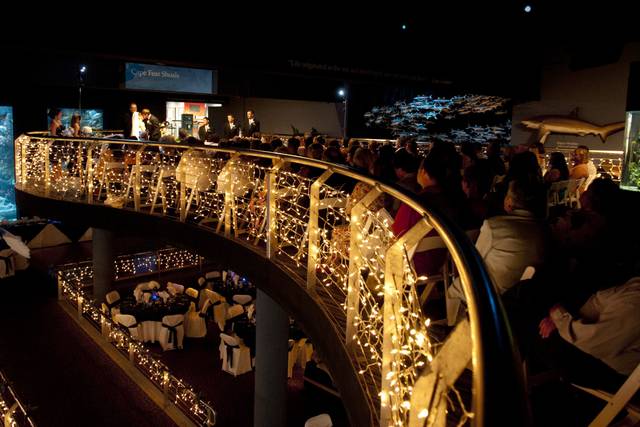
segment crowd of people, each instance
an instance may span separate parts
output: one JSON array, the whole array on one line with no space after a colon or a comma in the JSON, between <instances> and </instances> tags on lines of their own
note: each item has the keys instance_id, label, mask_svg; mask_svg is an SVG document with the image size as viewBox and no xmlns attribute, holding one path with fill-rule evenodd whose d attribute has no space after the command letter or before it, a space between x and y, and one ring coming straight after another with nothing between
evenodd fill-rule
<instances>
[{"instance_id":1,"label":"crowd of people","mask_svg":"<svg viewBox=\"0 0 640 427\"><path fill-rule=\"evenodd\" d=\"M252 148L304 156L350 167L385 182L396 184L464 229L477 231L475 245L509 314L522 355L529 361L532 374L552 369L563 380L615 390L640 361L640 319L635 314L635 299L640 298L635 243L625 228L630 221L623 206L623 195L617 184L608 176L598 177L587 147L581 145L573 151L570 167L562 153L554 152L547 156L541 145L502 146L496 141L484 151L478 146L463 144L459 149L451 143L433 142L423 158L413 139L400 138L395 145L372 142L366 145L354 140L344 144L337 140L309 136L304 138L291 138L285 142L277 138L267 141L241 139L232 143ZM400 237L423 217L406 205L382 195L368 207L373 211L385 208L394 219L392 229ZM582 179L583 185L579 190L579 204L548 209L548 190L552 183L568 179ZM412 261L418 275L428 277L441 272L446 258L446 249L436 248L414 254ZM360 182L354 185L341 184L350 194L345 213L372 188ZM348 229L336 227L333 238L335 244L344 246L339 252L348 253ZM321 171L299 166L297 173L310 178L318 177ZM460 287L455 284L448 289L449 297L464 300ZM526 280L520 280L529 266L536 274Z\"/></svg>"}]
</instances>

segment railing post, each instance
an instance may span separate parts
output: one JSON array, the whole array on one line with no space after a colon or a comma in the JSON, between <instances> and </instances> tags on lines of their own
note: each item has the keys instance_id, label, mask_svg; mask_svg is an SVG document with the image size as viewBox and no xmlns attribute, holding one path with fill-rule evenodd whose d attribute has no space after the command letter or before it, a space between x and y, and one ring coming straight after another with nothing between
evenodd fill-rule
<instances>
[{"instance_id":1,"label":"railing post","mask_svg":"<svg viewBox=\"0 0 640 427\"><path fill-rule=\"evenodd\" d=\"M63 298L62 281L60 275L61 277L61 273L62 272L58 271L56 277L57 275L57 297L58 301L61 301Z\"/></svg>"},{"instance_id":2,"label":"railing post","mask_svg":"<svg viewBox=\"0 0 640 427\"><path fill-rule=\"evenodd\" d=\"M317 273L317 267L319 260L320 243L319 240L319 226L318 222L319 218L320 192L320 188L333 173L332 169L328 169L316 180L312 184L310 190L309 222L307 227L308 233L308 249L307 256L308 260L307 271L307 291L312 294L316 293Z\"/></svg>"},{"instance_id":3,"label":"railing post","mask_svg":"<svg viewBox=\"0 0 640 427\"><path fill-rule=\"evenodd\" d=\"M170 374L167 370L163 370L163 380L162 384L163 394L164 405L167 406L170 404L169 393Z\"/></svg>"},{"instance_id":4,"label":"railing post","mask_svg":"<svg viewBox=\"0 0 640 427\"><path fill-rule=\"evenodd\" d=\"M44 169L43 172L45 192L45 196L49 196L50 186L51 183L50 178L50 146L48 141L43 144L43 165Z\"/></svg>"},{"instance_id":5,"label":"railing post","mask_svg":"<svg viewBox=\"0 0 640 427\"><path fill-rule=\"evenodd\" d=\"M224 223L224 233L225 237L229 238L231 234L232 218L232 211L235 207L234 206L235 199L233 191L236 160L239 158L239 154L235 153L231 157L223 168L223 170L226 169L226 176L227 182L225 183L224 194L224 215L223 219ZM218 226L218 232L220 227Z\"/></svg>"},{"instance_id":6,"label":"railing post","mask_svg":"<svg viewBox=\"0 0 640 427\"><path fill-rule=\"evenodd\" d=\"M87 178L87 203L92 205L93 199L93 189L94 185L93 180L93 160L92 156L93 150L93 146L90 144L87 149L87 170L86 174Z\"/></svg>"},{"instance_id":7,"label":"railing post","mask_svg":"<svg viewBox=\"0 0 640 427\"><path fill-rule=\"evenodd\" d=\"M134 169L135 173L134 177L135 181L134 186L134 207L135 211L140 211L141 185L141 177L142 153L144 146L136 151L136 155ZM125 197L128 199L128 193Z\"/></svg>"},{"instance_id":8,"label":"railing post","mask_svg":"<svg viewBox=\"0 0 640 427\"><path fill-rule=\"evenodd\" d=\"M78 290L77 303L77 310L78 318L82 319L82 309L83 299Z\"/></svg>"},{"instance_id":9,"label":"railing post","mask_svg":"<svg viewBox=\"0 0 640 427\"><path fill-rule=\"evenodd\" d=\"M410 248L416 245L433 228L424 217L390 246L385 255L384 296L383 317L382 374L382 381L380 399L381 404L380 419L380 425L389 425L393 422L390 418L390 406L400 404L396 402L391 402L391 382L401 380L395 377L394 366L401 362L402 355L398 352L394 352L394 343L398 338L399 329L402 325L398 321L402 315L401 309L402 301L399 297L403 291L404 285L405 257L405 248Z\"/></svg>"},{"instance_id":10,"label":"railing post","mask_svg":"<svg viewBox=\"0 0 640 427\"><path fill-rule=\"evenodd\" d=\"M27 152L28 144L32 141L29 137L27 144L23 143L22 144L22 157L21 161L22 165L22 174L23 184L26 185L27 183L28 174L27 165Z\"/></svg>"},{"instance_id":11,"label":"railing post","mask_svg":"<svg viewBox=\"0 0 640 427\"><path fill-rule=\"evenodd\" d=\"M348 277L347 300L346 343L349 347L354 341L356 332L355 324L357 320L359 309L359 305L361 270L364 264L363 260L360 254L360 247L362 243L362 234L370 232L367 230L363 230L361 222L363 216L367 210L369 205L375 201L380 196L381 192L380 188L374 187L357 203L352 207L349 226L350 230L349 272Z\"/></svg>"},{"instance_id":12,"label":"railing post","mask_svg":"<svg viewBox=\"0 0 640 427\"><path fill-rule=\"evenodd\" d=\"M134 343L132 337L129 342L128 350L129 360L132 365L135 365L135 358Z\"/></svg>"},{"instance_id":13,"label":"railing post","mask_svg":"<svg viewBox=\"0 0 640 427\"><path fill-rule=\"evenodd\" d=\"M277 238L276 233L277 223L276 206L277 208L276 179L276 175L283 162L279 160L274 159L272 168L267 170L266 179L265 221L266 235L266 256L270 260L277 250Z\"/></svg>"}]
</instances>

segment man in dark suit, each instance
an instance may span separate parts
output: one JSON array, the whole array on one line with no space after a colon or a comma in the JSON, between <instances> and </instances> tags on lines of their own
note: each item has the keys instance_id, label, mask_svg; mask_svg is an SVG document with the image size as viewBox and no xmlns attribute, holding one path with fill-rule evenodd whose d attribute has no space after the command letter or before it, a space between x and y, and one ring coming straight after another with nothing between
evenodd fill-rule
<instances>
[{"instance_id":1,"label":"man in dark suit","mask_svg":"<svg viewBox=\"0 0 640 427\"><path fill-rule=\"evenodd\" d=\"M151 114L148 109L142 109L142 115L146 128L147 135L147 139L151 141L157 141L161 138L160 122L157 117Z\"/></svg>"},{"instance_id":2,"label":"man in dark suit","mask_svg":"<svg viewBox=\"0 0 640 427\"><path fill-rule=\"evenodd\" d=\"M203 119L202 126L199 127L198 131L199 139L203 142L211 139L211 138L214 133L213 127L211 125L210 127L210 122L208 117L204 117Z\"/></svg>"},{"instance_id":3,"label":"man in dark suit","mask_svg":"<svg viewBox=\"0 0 640 427\"><path fill-rule=\"evenodd\" d=\"M247 121L243 129L243 136L248 138L255 137L259 137L260 129L260 122L255 119L255 114L253 110L248 110L246 114L247 116Z\"/></svg>"},{"instance_id":4,"label":"man in dark suit","mask_svg":"<svg viewBox=\"0 0 640 427\"><path fill-rule=\"evenodd\" d=\"M228 140L232 139L239 135L240 128L235 122L235 117L230 114L227 117L227 121L224 126L223 137Z\"/></svg>"}]
</instances>

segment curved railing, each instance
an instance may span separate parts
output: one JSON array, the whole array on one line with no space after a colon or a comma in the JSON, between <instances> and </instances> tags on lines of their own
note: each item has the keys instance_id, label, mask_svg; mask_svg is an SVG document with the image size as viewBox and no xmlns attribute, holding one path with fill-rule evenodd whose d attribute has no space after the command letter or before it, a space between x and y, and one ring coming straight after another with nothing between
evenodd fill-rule
<instances>
[{"instance_id":1,"label":"curved railing","mask_svg":"<svg viewBox=\"0 0 640 427\"><path fill-rule=\"evenodd\" d=\"M6 427L35 427L35 424L30 415L28 414L27 409L20 401L11 384L2 372L0 370L0 424Z\"/></svg>"},{"instance_id":2,"label":"curved railing","mask_svg":"<svg viewBox=\"0 0 640 427\"><path fill-rule=\"evenodd\" d=\"M151 215L159 215L213 230L230 239L243 239L273 262L286 265L306 281L306 290L323 309L335 330L337 343L349 353L353 370L367 396L374 424L419 426L471 423L475 425L523 424L523 399L518 362L506 317L485 269L469 238L450 221L401 190L341 166L285 154L220 147L172 145L123 140L53 138L33 133L20 136L15 142L16 189L43 197L92 204L101 204ZM434 284L443 280L446 286L454 274L459 277L466 300L466 315L456 322L433 318L422 307L445 305L446 298L435 299ZM436 232L435 246L448 249L450 255L442 277L417 277L409 258ZM395 202L405 203L419 214L422 219L399 239L391 232L392 219L383 207ZM356 200L351 194L354 183L365 196Z\"/></svg>"}]
</instances>

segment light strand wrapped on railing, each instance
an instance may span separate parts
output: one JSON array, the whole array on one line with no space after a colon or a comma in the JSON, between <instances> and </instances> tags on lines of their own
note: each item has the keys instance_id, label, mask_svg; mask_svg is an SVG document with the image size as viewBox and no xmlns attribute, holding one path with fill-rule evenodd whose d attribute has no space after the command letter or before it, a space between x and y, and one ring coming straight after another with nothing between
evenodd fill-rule
<instances>
[{"instance_id":1,"label":"light strand wrapped on railing","mask_svg":"<svg viewBox=\"0 0 640 427\"><path fill-rule=\"evenodd\" d=\"M359 375L358 380L367 394L369 408L376 422L385 425L404 425L429 409L428 404L415 397L416 382L431 372L431 364L441 347L442 337L434 337L433 324L424 312L408 246L396 246L399 240L392 230L393 217L386 211L399 201L390 199L391 194L410 204L397 190L382 190L379 183L345 170L334 174L333 167L310 160L270 153L219 148L191 147L171 145L91 140L49 144L47 139L26 136L15 140L21 166L15 171L23 191L76 201L86 199L88 203L101 203L194 224L249 243L300 276L315 300L321 305ZM447 386L434 386L439 402L447 402L451 413L461 414L456 423L474 417L468 407L470 398L460 397L450 380ZM354 185L360 190L377 191L372 201L354 214L349 210L358 200ZM154 383L167 385L159 366L147 365ZM137 265L131 260L126 268L127 273L151 267L149 257ZM413 240L424 238L434 227L424 225L411 236ZM269 184L273 217L267 225L267 180ZM167 264L181 264L180 259L166 257ZM417 417L428 425L436 422L431 418ZM413 207L426 219L425 211L414 203ZM195 261L183 254L184 264ZM390 255L394 257L392 270L388 265ZM80 184L80 191L71 191L75 184ZM266 251L266 241L271 241L270 251ZM461 258L453 256L457 268ZM47 187L45 176L52 177Z\"/></svg>"},{"instance_id":2,"label":"light strand wrapped on railing","mask_svg":"<svg viewBox=\"0 0 640 427\"><path fill-rule=\"evenodd\" d=\"M29 415L25 406L21 403L6 376L0 371L0 421L4 427L24 427L29 426L34 427L35 423Z\"/></svg>"}]
</instances>

